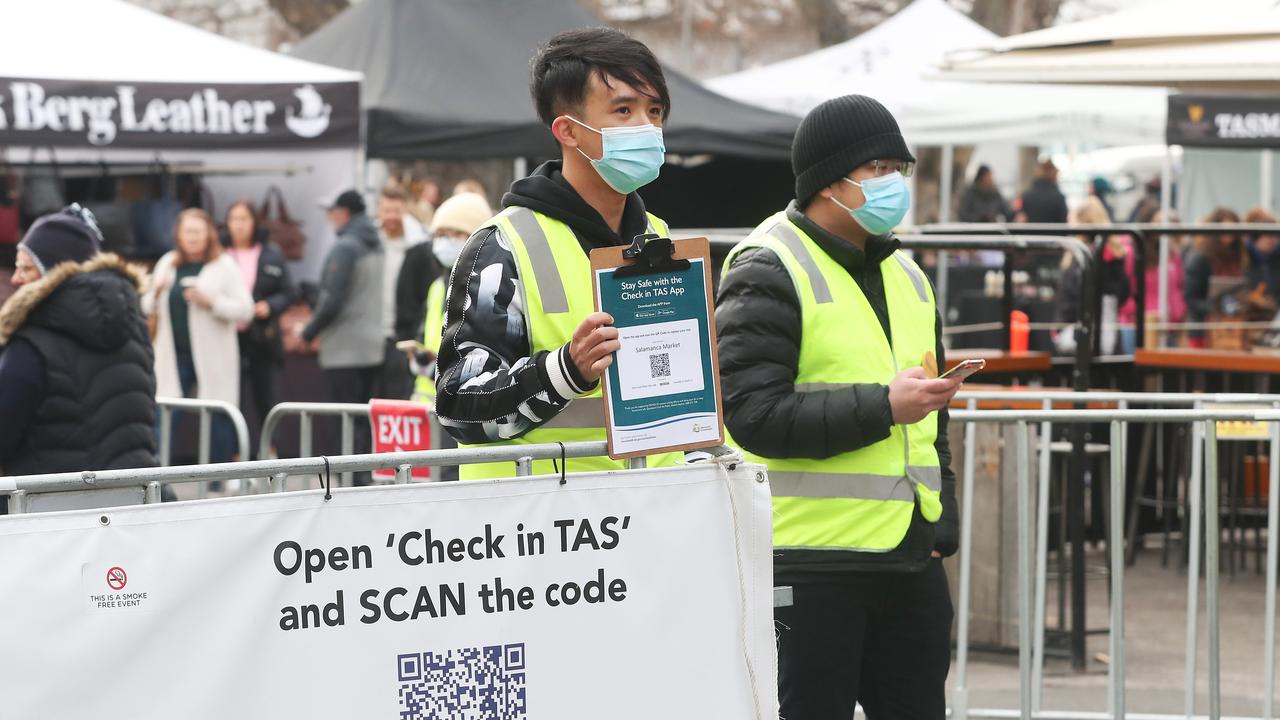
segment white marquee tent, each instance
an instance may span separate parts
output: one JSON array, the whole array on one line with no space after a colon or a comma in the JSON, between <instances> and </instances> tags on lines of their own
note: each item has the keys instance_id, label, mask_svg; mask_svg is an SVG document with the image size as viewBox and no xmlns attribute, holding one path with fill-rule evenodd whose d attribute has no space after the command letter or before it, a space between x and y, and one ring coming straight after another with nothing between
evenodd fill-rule
<instances>
[{"instance_id":1,"label":"white marquee tent","mask_svg":"<svg viewBox=\"0 0 1280 720\"><path fill-rule=\"evenodd\" d=\"M1189 92L1280 94L1280 3L1275 0L1218 0L1210 5L1200 0L1154 0L1129 9L1085 21L991 41L979 49L949 53L942 61L939 76L949 80L1000 83L991 87L1018 87L1021 82L1055 83L1078 92L1093 92L1100 84L1159 85ZM1188 148L1184 153L1185 179L1177 202L1185 217L1198 217L1216 205L1247 203L1256 197L1263 207L1277 207L1276 191L1280 188L1280 170L1272 161L1272 151ZM1130 88L1137 93L1147 88Z\"/></svg>"},{"instance_id":2,"label":"white marquee tent","mask_svg":"<svg viewBox=\"0 0 1280 720\"><path fill-rule=\"evenodd\" d=\"M1280 4L1272 0L1217 0L1211 4L1198 0L1155 0L1132 8L1089 20L982 43L978 51L950 53L943 62L941 77L958 81L1066 83L1149 85L1215 92L1280 91Z\"/></svg>"},{"instance_id":3,"label":"white marquee tent","mask_svg":"<svg viewBox=\"0 0 1280 720\"><path fill-rule=\"evenodd\" d=\"M1071 143L1096 146L1160 143L1164 134L1166 93L1161 89L1048 87L1033 85L1001 86L945 81L933 77L946 52L992 44L999 38L941 0L918 0L874 28L846 42L796 58L708 80L711 89L742 101L801 115L828 98L849 93L867 94L883 102L898 118L909 141L919 145L945 145L996 142L1036 145Z\"/></svg>"},{"instance_id":4,"label":"white marquee tent","mask_svg":"<svg viewBox=\"0 0 1280 720\"><path fill-rule=\"evenodd\" d=\"M191 83L359 82L361 74L318 64L246 45L149 11L124 0L42 0L38 2L0 0L7 30L3 52L0 56L0 76L76 80L118 81L122 80Z\"/></svg>"},{"instance_id":5,"label":"white marquee tent","mask_svg":"<svg viewBox=\"0 0 1280 720\"><path fill-rule=\"evenodd\" d=\"M306 260L297 268L304 277L315 274L329 234L314 198L355 185L361 160L359 99L360 73L330 67L248 46L145 10L123 0L0 0L6 34L0 60L0 156L19 167L28 162L46 162L52 153L62 166L78 163L135 165L159 161L203 174L213 192L215 213L223 213L229 203L242 197L258 201L272 184L283 189L310 240Z\"/></svg>"}]
</instances>

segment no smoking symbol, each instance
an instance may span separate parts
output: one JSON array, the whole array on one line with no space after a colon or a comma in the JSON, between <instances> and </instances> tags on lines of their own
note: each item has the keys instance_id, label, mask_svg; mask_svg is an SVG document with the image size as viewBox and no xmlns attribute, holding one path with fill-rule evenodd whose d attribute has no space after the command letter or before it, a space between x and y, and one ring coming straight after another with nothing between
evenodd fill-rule
<instances>
[{"instance_id":1,"label":"no smoking symbol","mask_svg":"<svg viewBox=\"0 0 1280 720\"><path fill-rule=\"evenodd\" d=\"M108 570L106 579L109 587L114 590L120 590L124 588L127 582L127 577L125 571L119 567L113 567Z\"/></svg>"}]
</instances>

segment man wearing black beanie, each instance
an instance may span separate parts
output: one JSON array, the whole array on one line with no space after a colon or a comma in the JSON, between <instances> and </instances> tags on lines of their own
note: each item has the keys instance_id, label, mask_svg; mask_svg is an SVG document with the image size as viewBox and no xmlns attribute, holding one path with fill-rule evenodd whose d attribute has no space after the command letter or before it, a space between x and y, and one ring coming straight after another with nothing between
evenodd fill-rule
<instances>
[{"instance_id":1,"label":"man wearing black beanie","mask_svg":"<svg viewBox=\"0 0 1280 720\"><path fill-rule=\"evenodd\" d=\"M89 212L75 205L35 221L20 243L13 282L20 287L0 309L0 476L155 466L155 385L153 353L138 297L145 275L114 254L99 254L101 235Z\"/></svg>"},{"instance_id":2,"label":"man wearing black beanie","mask_svg":"<svg viewBox=\"0 0 1280 720\"><path fill-rule=\"evenodd\" d=\"M728 255L718 297L716 314L726 428L750 460L768 465L774 506L775 582L794 588L794 606L778 609L780 714L788 720L848 720L860 703L868 717L943 720L953 611L941 558L956 552L958 528L945 410L962 380L936 378L936 363L943 362L942 331L931 284L891 233L909 208L908 178L915 162L892 115L873 98L850 94L818 105L800 124L792 148L796 201L764 222Z\"/></svg>"}]
</instances>

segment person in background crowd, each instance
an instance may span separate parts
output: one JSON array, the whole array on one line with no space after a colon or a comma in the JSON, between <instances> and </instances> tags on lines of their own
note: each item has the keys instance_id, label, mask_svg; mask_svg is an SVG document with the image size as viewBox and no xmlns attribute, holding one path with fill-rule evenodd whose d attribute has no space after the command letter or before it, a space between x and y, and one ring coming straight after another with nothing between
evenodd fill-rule
<instances>
[{"instance_id":1,"label":"person in background crowd","mask_svg":"<svg viewBox=\"0 0 1280 720\"><path fill-rule=\"evenodd\" d=\"M492 210L482 196L472 193L464 193L452 197L441 205L432 220L430 242L417 244L407 250L396 285L396 322L395 331L397 341L423 340L423 322L435 304L428 308L428 296L433 292L437 292L439 311L443 313L444 287L449 272L467 238L492 216ZM434 355L438 348L431 343L426 343L428 350ZM434 398L434 385L429 395ZM422 381L417 386L422 390Z\"/></svg>"},{"instance_id":2,"label":"person in background crowd","mask_svg":"<svg viewBox=\"0 0 1280 720\"><path fill-rule=\"evenodd\" d=\"M1239 234L1197 235L1192 245L1188 248L1184 263L1186 303L1188 310L1188 321L1192 323L1205 323L1210 313L1234 309L1233 303L1228 308L1214 307L1214 299L1210 297L1210 281L1212 277L1231 278L1240 278L1243 284L1249 265L1249 255ZM1239 216L1230 208L1218 207L1201 221L1210 224L1230 224L1239 222ZM1188 344L1193 347L1202 348L1206 346L1206 331L1201 328L1191 328L1188 333ZM1237 313L1227 312L1231 316Z\"/></svg>"},{"instance_id":3,"label":"person in background crowd","mask_svg":"<svg viewBox=\"0 0 1280 720\"><path fill-rule=\"evenodd\" d=\"M1112 314L1105 324L1112 328L1120 306L1130 297L1130 284L1125 270L1126 258L1130 253L1131 239L1126 235L1107 235L1103 241L1101 265L1098 276L1099 287L1095 290L1104 298L1111 298L1112 305L1104 303L1103 312ZM1075 323L1079 317L1082 303L1086 299L1081 297L1082 283L1081 269L1075 262L1075 256L1069 252L1064 252L1061 259L1058 295L1058 322ZM1105 208L1099 198L1090 195L1074 214L1072 225L1110 226ZM1070 353L1075 351L1074 328L1064 328L1055 335L1054 342L1059 352ZM1115 351L1115 338L1113 334L1109 339L1104 339L1104 355ZM1094 236L1080 235L1079 239L1090 247L1094 247Z\"/></svg>"},{"instance_id":4,"label":"person in background crowd","mask_svg":"<svg viewBox=\"0 0 1280 720\"><path fill-rule=\"evenodd\" d=\"M1144 236L1145 312L1148 331L1145 346L1151 348L1158 346L1155 340L1160 334L1151 330L1159 320L1159 257L1160 235L1146 232ZM1168 321L1172 323L1185 322L1187 308L1184 295L1184 274L1180 238L1169 237L1168 270L1166 277L1168 310ZM1130 285L1134 292L1120 309L1119 318L1121 325L1133 325L1136 321L1136 300L1137 276L1135 252L1126 256L1125 269ZM1138 223L1160 223L1164 219L1159 208L1153 208L1137 218ZM1176 333L1166 332L1171 345ZM1176 214L1171 212L1171 222L1178 222Z\"/></svg>"},{"instance_id":5,"label":"person in background crowd","mask_svg":"<svg viewBox=\"0 0 1280 720\"><path fill-rule=\"evenodd\" d=\"M1068 219L1068 208L1065 197L1058 187L1058 170L1052 160L1045 160L1038 164L1031 187L1021 195L1020 210L1025 216L1025 221L1031 223L1066 223Z\"/></svg>"},{"instance_id":6,"label":"person in background crowd","mask_svg":"<svg viewBox=\"0 0 1280 720\"><path fill-rule=\"evenodd\" d=\"M242 374L246 379L254 410L261 425L276 402L275 385L284 362L284 349L279 320L281 314L293 303L296 295L283 254L268 242L266 232L260 227L252 204L244 199L231 204L226 216L226 237L227 253L239 268L242 280L254 300L253 320L238 326Z\"/></svg>"},{"instance_id":7,"label":"person in background crowd","mask_svg":"<svg viewBox=\"0 0 1280 720\"><path fill-rule=\"evenodd\" d=\"M379 198L377 210L378 234L383 252L382 301L382 329L384 336L384 364L374 391L374 397L402 400L409 398L413 385L413 377L405 356L395 348L397 305L396 299L397 283L405 256L411 242L406 235L406 197L397 190L384 189Z\"/></svg>"},{"instance_id":8,"label":"person in background crowd","mask_svg":"<svg viewBox=\"0 0 1280 720\"><path fill-rule=\"evenodd\" d=\"M149 467L157 465L154 429L156 409L153 353L138 297L146 282L144 273L113 254L98 254L102 238L89 212L76 205L36 220L18 245L13 283L19 288L0 308L0 476ZM0 497L0 513L6 504Z\"/></svg>"},{"instance_id":9,"label":"person in background crowd","mask_svg":"<svg viewBox=\"0 0 1280 720\"><path fill-rule=\"evenodd\" d=\"M384 256L377 229L367 215L364 201L355 189L342 192L327 210L327 219L338 236L322 266L319 296L312 320L298 332L304 341L320 340L319 363L329 388L331 402L366 403L373 397L385 360L386 337L384 331L382 283ZM371 437L367 419L357 419L354 431L355 453L370 452ZM369 473L357 473L354 477L356 484L367 485L371 481Z\"/></svg>"},{"instance_id":10,"label":"person in background crowd","mask_svg":"<svg viewBox=\"0 0 1280 720\"><path fill-rule=\"evenodd\" d=\"M539 50L532 64L531 92L540 118L560 147L560 159L542 164L529 177L517 179L503 199L504 210L468 239L455 266L476 270L452 273L447 294L446 329L440 349L437 406L440 423L462 444L515 444L605 439L604 412L599 380L620 345L610 315L595 311L589 256L591 248L628 245L638 233L667 234L667 225L647 212L638 190L658 177L665 155L661 128L672 109L661 64L647 46L612 28L594 28L560 33ZM463 466L463 479L509 476L510 462ZM569 471L618 469L624 464L605 458L569 459ZM650 466L676 463L681 458L670 454L650 458ZM535 461L535 473L552 472L550 461Z\"/></svg>"},{"instance_id":11,"label":"person in background crowd","mask_svg":"<svg viewBox=\"0 0 1280 720\"><path fill-rule=\"evenodd\" d=\"M1273 301L1280 299L1280 234L1273 233L1251 234L1247 235L1246 248L1249 255L1249 286L1255 290L1261 285L1263 293ZM1246 212L1243 222L1254 224L1277 224L1277 216L1262 208L1256 207Z\"/></svg>"},{"instance_id":12,"label":"person in background crowd","mask_svg":"<svg viewBox=\"0 0 1280 720\"><path fill-rule=\"evenodd\" d=\"M1129 222L1138 222L1140 217L1146 216L1151 218L1161 207L1162 179L1157 175L1148 180L1144 187L1144 194L1135 205L1128 218Z\"/></svg>"},{"instance_id":13,"label":"person in background crowd","mask_svg":"<svg viewBox=\"0 0 1280 720\"><path fill-rule=\"evenodd\" d=\"M963 193L959 206L957 218L962 222L984 223L1003 222L1013 219L1013 210L1001 194L996 184L990 167L982 164L978 169L973 182Z\"/></svg>"},{"instance_id":14,"label":"person in background crowd","mask_svg":"<svg viewBox=\"0 0 1280 720\"><path fill-rule=\"evenodd\" d=\"M442 193L439 185L434 179L424 178L412 181L409 186L409 197L407 205L408 212L424 227L429 226L435 210L439 205L442 199Z\"/></svg>"},{"instance_id":15,"label":"person in background crowd","mask_svg":"<svg viewBox=\"0 0 1280 720\"><path fill-rule=\"evenodd\" d=\"M477 180L472 178L468 178L460 181L455 185L452 192L452 196L468 193L474 193L487 198L487 194L485 186Z\"/></svg>"},{"instance_id":16,"label":"person in background crowd","mask_svg":"<svg viewBox=\"0 0 1280 720\"><path fill-rule=\"evenodd\" d=\"M1113 194L1114 190L1110 182L1104 177L1100 176L1096 176L1091 181L1088 187L1089 196L1096 198L1101 204L1104 210L1108 223L1113 222L1115 218L1114 212L1107 198Z\"/></svg>"},{"instance_id":17,"label":"person in background crowd","mask_svg":"<svg viewBox=\"0 0 1280 720\"><path fill-rule=\"evenodd\" d=\"M821 103L799 124L792 150L796 198L729 253L717 299L716 317L726 428L750 461L769 465L773 496L776 584L794 586L794 606L777 609L780 716L791 720L848 720L859 703L870 720L901 718L944 720L953 610L942 558L957 551L959 522L947 430L947 406L963 379L935 377L945 364L942 327L933 292L920 267L903 253L892 231L910 207L909 177L915 161L891 113L872 98L852 94Z\"/></svg>"},{"instance_id":18,"label":"person in background crowd","mask_svg":"<svg viewBox=\"0 0 1280 720\"><path fill-rule=\"evenodd\" d=\"M175 225L175 249L165 254L156 264L151 283L142 300L143 312L156 315L155 370L159 397L197 397L202 400L219 400L238 407L240 396L240 358L237 339L239 325L253 320L255 305L235 262L222 250L213 221L204 210L193 208L181 211ZM211 414L210 461L221 462L236 459L235 434L229 417L220 413Z\"/></svg>"}]
</instances>

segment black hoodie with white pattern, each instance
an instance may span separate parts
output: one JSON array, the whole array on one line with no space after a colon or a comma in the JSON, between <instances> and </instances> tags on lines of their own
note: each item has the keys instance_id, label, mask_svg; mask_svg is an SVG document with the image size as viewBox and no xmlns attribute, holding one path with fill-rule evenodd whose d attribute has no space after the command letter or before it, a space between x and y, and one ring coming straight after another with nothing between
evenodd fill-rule
<instances>
[{"instance_id":1,"label":"black hoodie with white pattern","mask_svg":"<svg viewBox=\"0 0 1280 720\"><path fill-rule=\"evenodd\" d=\"M450 274L446 305L445 328L438 359L436 412L443 427L460 443L475 444L518 438L555 417L572 399L596 387L585 380L569 357L567 345L552 351L534 352L521 305L520 278L511 243L494 227L484 227L469 239ZM645 232L648 223L642 199L635 193L628 195L619 232L614 232L594 209L583 200L563 176L559 160L540 165L531 176L517 181L503 199L503 207L525 207L559 220L572 228L585 253L596 247L627 245L635 235ZM589 276L564 279L566 283L591 283Z\"/></svg>"}]
</instances>

